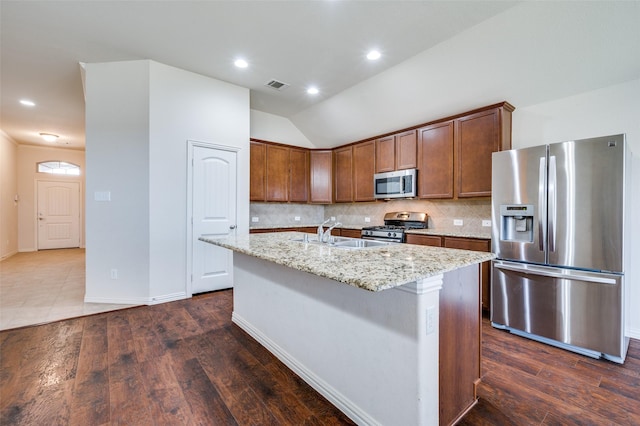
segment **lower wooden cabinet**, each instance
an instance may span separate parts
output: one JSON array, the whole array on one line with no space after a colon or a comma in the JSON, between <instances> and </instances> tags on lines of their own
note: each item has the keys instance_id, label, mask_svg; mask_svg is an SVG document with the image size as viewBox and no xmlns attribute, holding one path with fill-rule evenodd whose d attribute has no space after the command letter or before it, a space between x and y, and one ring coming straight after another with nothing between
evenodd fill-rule
<instances>
[{"instance_id":1,"label":"lower wooden cabinet","mask_svg":"<svg viewBox=\"0 0 640 426\"><path fill-rule=\"evenodd\" d=\"M429 235L407 234L407 243L440 247L453 248L476 251L491 252L491 241L487 239L482 239L455 237ZM488 312L490 309L490 262L483 262L481 265L480 278L481 290L482 288L481 298L482 308Z\"/></svg>"}]
</instances>

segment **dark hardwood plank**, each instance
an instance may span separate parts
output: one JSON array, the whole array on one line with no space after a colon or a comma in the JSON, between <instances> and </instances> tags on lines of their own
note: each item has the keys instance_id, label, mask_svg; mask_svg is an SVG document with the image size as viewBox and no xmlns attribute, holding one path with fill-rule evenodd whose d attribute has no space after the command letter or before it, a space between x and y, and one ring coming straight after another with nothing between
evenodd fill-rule
<instances>
[{"instance_id":1,"label":"dark hardwood plank","mask_svg":"<svg viewBox=\"0 0 640 426\"><path fill-rule=\"evenodd\" d=\"M44 325L0 332L0 425L111 425L115 424L198 425L221 424L258 425L353 425L351 421L247 334L231 322L232 289L198 296L188 300L107 313ZM483 319L483 379L478 388L479 401L461 421L459 425L640 425L640 341L632 339L625 365L589 358L496 330Z\"/></svg>"}]
</instances>

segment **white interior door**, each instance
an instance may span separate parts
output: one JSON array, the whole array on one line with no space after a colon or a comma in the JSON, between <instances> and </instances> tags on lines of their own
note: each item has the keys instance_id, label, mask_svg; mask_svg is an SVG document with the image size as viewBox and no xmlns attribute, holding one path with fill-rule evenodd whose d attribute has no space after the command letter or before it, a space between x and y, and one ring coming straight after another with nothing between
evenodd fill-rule
<instances>
[{"instance_id":1,"label":"white interior door","mask_svg":"<svg viewBox=\"0 0 640 426\"><path fill-rule=\"evenodd\" d=\"M80 186L78 182L67 182L37 181L37 196L38 250L80 247Z\"/></svg>"},{"instance_id":2,"label":"white interior door","mask_svg":"<svg viewBox=\"0 0 640 426\"><path fill-rule=\"evenodd\" d=\"M236 152L200 146L193 146L192 159L192 242L192 294L233 287L233 260L232 251L197 240L200 236L215 237L223 237L236 233L236 168L237 156Z\"/></svg>"}]
</instances>

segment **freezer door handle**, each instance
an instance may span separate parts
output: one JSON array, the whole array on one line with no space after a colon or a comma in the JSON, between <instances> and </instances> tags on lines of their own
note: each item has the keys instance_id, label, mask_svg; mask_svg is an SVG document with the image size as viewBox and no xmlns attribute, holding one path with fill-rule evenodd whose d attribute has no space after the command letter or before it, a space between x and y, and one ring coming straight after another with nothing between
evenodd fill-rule
<instances>
[{"instance_id":1,"label":"freezer door handle","mask_svg":"<svg viewBox=\"0 0 640 426\"><path fill-rule=\"evenodd\" d=\"M540 157L539 168L539 176L538 199L538 229L539 251L545 251L546 233L545 235L544 223L546 205L545 195L546 195L545 179L546 175L546 157Z\"/></svg>"},{"instance_id":2,"label":"freezer door handle","mask_svg":"<svg viewBox=\"0 0 640 426\"><path fill-rule=\"evenodd\" d=\"M556 156L549 156L549 169L548 192L548 203L549 247L549 252L554 252L556 244L556 235L557 189L556 164Z\"/></svg>"},{"instance_id":3,"label":"freezer door handle","mask_svg":"<svg viewBox=\"0 0 640 426\"><path fill-rule=\"evenodd\" d=\"M584 274L570 273L562 273L548 270L548 269L539 268L529 265L523 266L508 264L510 265L504 264L494 263L494 267L498 269L511 271L526 274L537 275L555 278L564 279L579 280L581 281L615 285L618 282L614 279Z\"/></svg>"}]
</instances>

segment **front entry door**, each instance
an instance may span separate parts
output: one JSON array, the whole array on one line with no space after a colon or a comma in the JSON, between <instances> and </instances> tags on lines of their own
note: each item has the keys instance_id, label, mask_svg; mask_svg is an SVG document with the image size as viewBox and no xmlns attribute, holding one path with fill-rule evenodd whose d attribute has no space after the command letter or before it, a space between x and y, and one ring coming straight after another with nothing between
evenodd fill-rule
<instances>
[{"instance_id":1,"label":"front entry door","mask_svg":"<svg viewBox=\"0 0 640 426\"><path fill-rule=\"evenodd\" d=\"M78 182L37 181L37 223L38 250L47 249L75 248L80 246L80 186Z\"/></svg>"},{"instance_id":2,"label":"front entry door","mask_svg":"<svg viewBox=\"0 0 640 426\"><path fill-rule=\"evenodd\" d=\"M227 236L236 232L236 152L196 145L192 145L192 152L192 233L191 237L192 251L192 294L228 288L233 287L233 260L232 251L197 240L201 235L214 238Z\"/></svg>"}]
</instances>

